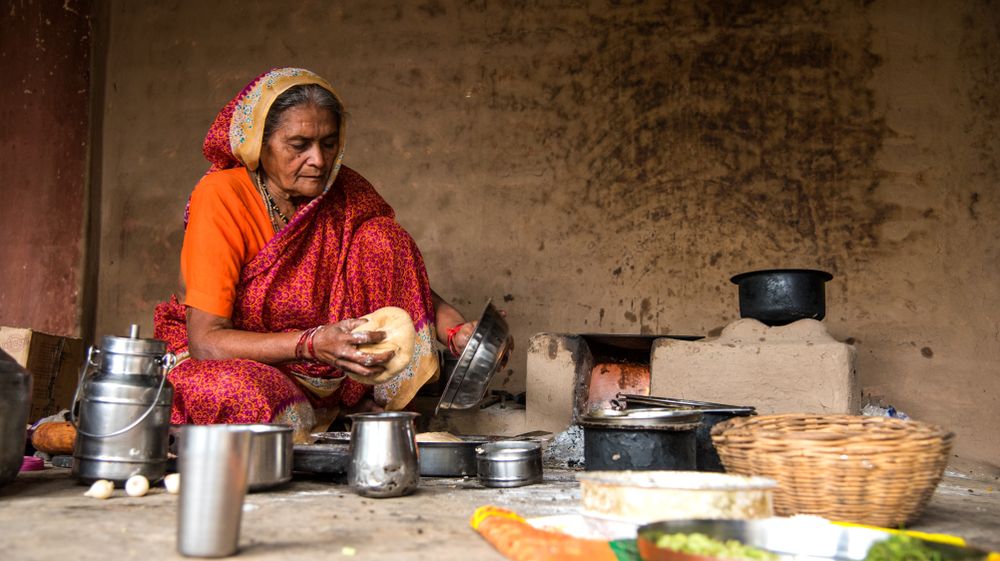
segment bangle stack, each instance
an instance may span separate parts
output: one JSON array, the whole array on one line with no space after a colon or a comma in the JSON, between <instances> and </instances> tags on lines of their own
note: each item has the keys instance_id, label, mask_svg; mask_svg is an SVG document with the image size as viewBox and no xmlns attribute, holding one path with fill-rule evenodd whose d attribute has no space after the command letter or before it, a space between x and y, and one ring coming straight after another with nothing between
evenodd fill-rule
<instances>
[{"instance_id":1,"label":"bangle stack","mask_svg":"<svg viewBox=\"0 0 1000 561\"><path fill-rule=\"evenodd\" d=\"M464 324L465 323L460 323L447 331L447 346L452 355L456 357L460 356L460 351L455 344L454 338Z\"/></svg>"},{"instance_id":2,"label":"bangle stack","mask_svg":"<svg viewBox=\"0 0 1000 561\"><path fill-rule=\"evenodd\" d=\"M314 339L316 334L326 326L321 325L303 331L300 335L295 348L295 357L299 360L304 360L317 361L314 345Z\"/></svg>"}]
</instances>

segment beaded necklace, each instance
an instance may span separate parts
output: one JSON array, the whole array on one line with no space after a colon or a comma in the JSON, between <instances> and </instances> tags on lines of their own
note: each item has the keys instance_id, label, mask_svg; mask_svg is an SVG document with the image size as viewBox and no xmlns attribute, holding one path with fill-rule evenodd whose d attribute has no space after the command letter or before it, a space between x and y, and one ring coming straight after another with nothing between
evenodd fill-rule
<instances>
[{"instance_id":1,"label":"beaded necklace","mask_svg":"<svg viewBox=\"0 0 1000 561\"><path fill-rule=\"evenodd\" d=\"M281 212L267 187L266 177L262 172L257 175L257 186L267 208L275 232L278 232L291 221ZM281 222L278 222L279 218Z\"/></svg>"}]
</instances>

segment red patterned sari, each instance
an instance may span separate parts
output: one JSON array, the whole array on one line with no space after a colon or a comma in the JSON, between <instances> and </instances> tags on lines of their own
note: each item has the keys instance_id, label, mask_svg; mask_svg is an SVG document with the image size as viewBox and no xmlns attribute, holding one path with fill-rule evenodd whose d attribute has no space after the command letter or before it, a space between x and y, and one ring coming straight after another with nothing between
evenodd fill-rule
<instances>
[{"instance_id":1,"label":"red patterned sari","mask_svg":"<svg viewBox=\"0 0 1000 561\"><path fill-rule=\"evenodd\" d=\"M439 365L434 347L434 310L424 264L412 237L395 221L393 210L362 176L343 166L326 192L298 211L288 224L242 267L231 319L236 329L264 333L299 331L318 325L358 317L385 306L397 306L408 311L418 332L414 357L401 375L374 388L374 399L389 410L404 408L423 384L438 373ZM355 405L371 388L346 377L336 367L314 362L292 362L270 365L244 359L206 360L184 358L167 375L175 388L171 423L238 423L275 422L293 425L299 435L313 428L317 421L316 408L334 412L340 405ZM259 113L262 98L268 102L296 83L327 83L306 70L278 69L259 77L222 111L206 138L205 152L214 165L210 172L249 162L255 168L259 152L250 157L240 153L240 146L260 130L234 131L233 116L246 106ZM155 337L167 341L170 351L185 357L188 349L185 309L175 298L156 307Z\"/></svg>"}]
</instances>

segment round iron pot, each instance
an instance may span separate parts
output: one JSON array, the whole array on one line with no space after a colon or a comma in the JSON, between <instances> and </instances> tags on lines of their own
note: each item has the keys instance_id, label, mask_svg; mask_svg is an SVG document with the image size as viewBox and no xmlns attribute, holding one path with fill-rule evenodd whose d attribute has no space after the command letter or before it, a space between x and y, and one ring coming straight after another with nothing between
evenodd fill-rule
<instances>
[{"instance_id":1,"label":"round iron pot","mask_svg":"<svg viewBox=\"0 0 1000 561\"><path fill-rule=\"evenodd\" d=\"M581 418L580 423L584 432L584 458L586 471L645 470L695 470L697 466L697 453L696 432L701 420L701 414L693 411L677 412L638 410L623 412L603 410Z\"/></svg>"},{"instance_id":2,"label":"round iron pot","mask_svg":"<svg viewBox=\"0 0 1000 561\"><path fill-rule=\"evenodd\" d=\"M825 283L832 279L832 274L823 271L806 269L772 269L741 273L731 278L731 282L739 286L740 317L756 319L770 326L785 325L801 319L810 319L822 320L825 316Z\"/></svg>"}]
</instances>

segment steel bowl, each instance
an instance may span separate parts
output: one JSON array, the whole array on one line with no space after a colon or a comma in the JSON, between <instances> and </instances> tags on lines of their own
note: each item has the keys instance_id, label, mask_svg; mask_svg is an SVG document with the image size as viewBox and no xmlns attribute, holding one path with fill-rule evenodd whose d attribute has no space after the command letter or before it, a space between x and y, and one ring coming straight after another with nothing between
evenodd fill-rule
<instances>
[{"instance_id":1,"label":"steel bowl","mask_svg":"<svg viewBox=\"0 0 1000 561\"><path fill-rule=\"evenodd\" d=\"M499 441L481 445L477 449L477 457L478 477L481 484L488 487L516 487L542 482L542 474L541 445L537 442L523 441Z\"/></svg>"},{"instance_id":2,"label":"steel bowl","mask_svg":"<svg viewBox=\"0 0 1000 561\"><path fill-rule=\"evenodd\" d=\"M292 478L293 455L293 439L291 427L283 425L265 424L244 425L245 429L254 433L251 440L250 457L248 472L248 490L252 492L269 489L288 482Z\"/></svg>"},{"instance_id":3,"label":"steel bowl","mask_svg":"<svg viewBox=\"0 0 1000 561\"><path fill-rule=\"evenodd\" d=\"M505 360L511 348L508 324L489 300L467 345L461 354L447 382L435 411L451 409L469 409L478 405L483 398L491 380Z\"/></svg>"}]
</instances>

